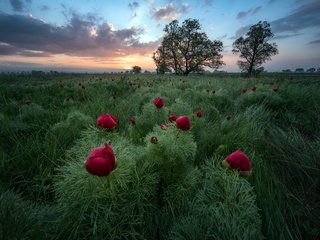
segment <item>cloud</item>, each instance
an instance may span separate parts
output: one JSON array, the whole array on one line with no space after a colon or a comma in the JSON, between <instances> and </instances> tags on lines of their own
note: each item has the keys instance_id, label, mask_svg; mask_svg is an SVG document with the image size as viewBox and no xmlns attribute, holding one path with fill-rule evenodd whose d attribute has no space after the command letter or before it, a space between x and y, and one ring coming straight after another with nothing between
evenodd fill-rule
<instances>
[{"instance_id":1,"label":"cloud","mask_svg":"<svg viewBox=\"0 0 320 240\"><path fill-rule=\"evenodd\" d=\"M300 33L301 30L312 27L319 29L320 25L320 1L314 0L301 6L292 11L289 15L270 22L271 28L276 37L279 35L278 39L282 38L286 38L295 36ZM244 35L249 29L251 25L241 27L237 30L235 36L231 39L234 39Z\"/></svg>"},{"instance_id":2,"label":"cloud","mask_svg":"<svg viewBox=\"0 0 320 240\"><path fill-rule=\"evenodd\" d=\"M275 2L277 0L269 0L268 3L269 4L271 4Z\"/></svg>"},{"instance_id":3,"label":"cloud","mask_svg":"<svg viewBox=\"0 0 320 240\"><path fill-rule=\"evenodd\" d=\"M320 44L320 39L315 40L308 43L310 44Z\"/></svg>"},{"instance_id":4,"label":"cloud","mask_svg":"<svg viewBox=\"0 0 320 240\"><path fill-rule=\"evenodd\" d=\"M216 40L220 40L220 41L226 38L227 36L227 34L225 34L216 38L218 39Z\"/></svg>"},{"instance_id":5,"label":"cloud","mask_svg":"<svg viewBox=\"0 0 320 240\"><path fill-rule=\"evenodd\" d=\"M297 33L293 34L279 34L274 37L274 39L283 39L297 36L302 35L300 33Z\"/></svg>"},{"instance_id":6,"label":"cloud","mask_svg":"<svg viewBox=\"0 0 320 240\"><path fill-rule=\"evenodd\" d=\"M0 55L42 56L47 56L57 54L63 54L73 56L80 56L110 58L133 54L144 54L149 53L155 50L160 43L156 41L146 43L139 42L139 38L144 32L143 28L134 27L116 30L110 23L103 22L98 24L96 20L92 16L88 17L81 16L74 14L66 25L62 26L55 26L32 17L20 15L12 15L0 13L0 33L5 33L0 35Z\"/></svg>"},{"instance_id":7,"label":"cloud","mask_svg":"<svg viewBox=\"0 0 320 240\"><path fill-rule=\"evenodd\" d=\"M134 10L139 7L139 3L135 1L133 2L128 4L128 7L132 10Z\"/></svg>"},{"instance_id":8,"label":"cloud","mask_svg":"<svg viewBox=\"0 0 320 240\"><path fill-rule=\"evenodd\" d=\"M320 1L316 0L315 0L311 2L303 5L293 11L287 16L276 20L271 22L271 24L272 28L275 33L290 32L294 32L295 33L303 29L311 27L319 28L320 26Z\"/></svg>"},{"instance_id":9,"label":"cloud","mask_svg":"<svg viewBox=\"0 0 320 240\"><path fill-rule=\"evenodd\" d=\"M36 63L25 62L19 61L1 61L0 64L2 66L12 66L17 67L17 66L19 67L24 66L22 67L27 67L42 66L42 64Z\"/></svg>"},{"instance_id":10,"label":"cloud","mask_svg":"<svg viewBox=\"0 0 320 240\"><path fill-rule=\"evenodd\" d=\"M24 5L23 1L19 0L10 0L10 3L13 9L13 11L22 12L24 9Z\"/></svg>"},{"instance_id":11,"label":"cloud","mask_svg":"<svg viewBox=\"0 0 320 240\"><path fill-rule=\"evenodd\" d=\"M46 5L42 5L40 9L42 11L46 11L50 10L50 7Z\"/></svg>"},{"instance_id":12,"label":"cloud","mask_svg":"<svg viewBox=\"0 0 320 240\"><path fill-rule=\"evenodd\" d=\"M258 7L249 9L248 11L242 11L237 14L237 19L245 18L245 17L254 15L263 7L259 6Z\"/></svg>"},{"instance_id":13,"label":"cloud","mask_svg":"<svg viewBox=\"0 0 320 240\"><path fill-rule=\"evenodd\" d=\"M23 12L23 11L27 10L27 5L30 5L32 1L30 0L24 0L26 1L20 0L10 0L11 8L12 6L13 11L19 12Z\"/></svg>"},{"instance_id":14,"label":"cloud","mask_svg":"<svg viewBox=\"0 0 320 240\"><path fill-rule=\"evenodd\" d=\"M204 0L204 6L209 7L211 7L213 5L213 1L215 0Z\"/></svg>"},{"instance_id":15,"label":"cloud","mask_svg":"<svg viewBox=\"0 0 320 240\"><path fill-rule=\"evenodd\" d=\"M186 3L182 3L182 4L177 6L177 5L172 3L168 3L168 4L162 7L156 7L152 8L151 13L152 11L152 17L158 21L165 20L169 20L171 21L176 19L181 15L187 13L189 10L190 5Z\"/></svg>"}]
</instances>

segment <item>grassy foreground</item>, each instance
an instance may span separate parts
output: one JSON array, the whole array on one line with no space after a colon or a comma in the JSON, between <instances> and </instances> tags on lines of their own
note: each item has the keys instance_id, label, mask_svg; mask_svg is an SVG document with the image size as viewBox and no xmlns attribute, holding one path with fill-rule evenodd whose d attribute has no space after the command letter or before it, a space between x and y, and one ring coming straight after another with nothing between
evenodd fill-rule
<instances>
[{"instance_id":1,"label":"grassy foreground","mask_svg":"<svg viewBox=\"0 0 320 240\"><path fill-rule=\"evenodd\" d=\"M84 75L69 74L46 76L1 76L0 84L0 239L264 239L319 239L320 232L320 76L315 74L305 75L269 75L259 78L242 78L235 76L194 76L184 77L169 75ZM92 176L86 172L82 165L91 148L99 146L110 141L120 165L110 176L103 178ZM226 156L237 149L243 150L250 157L253 167L253 173L246 178L223 168L220 163ZM170 114L190 116L192 129L187 133L179 133L173 124L165 131L158 126L166 121ZM118 117L118 127L109 133L95 127L96 118L104 113L109 113ZM160 96L165 99L165 106L158 111L152 103L153 99ZM155 133L160 143L156 146L148 141ZM200 108L204 115L198 119L193 112ZM136 125L131 125L129 119L135 115Z\"/></svg>"}]
</instances>

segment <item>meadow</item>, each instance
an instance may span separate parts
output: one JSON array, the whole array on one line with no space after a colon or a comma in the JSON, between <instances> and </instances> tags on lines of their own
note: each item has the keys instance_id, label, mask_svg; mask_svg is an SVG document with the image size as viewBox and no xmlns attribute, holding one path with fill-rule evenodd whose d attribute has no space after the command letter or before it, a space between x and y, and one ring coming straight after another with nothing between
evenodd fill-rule
<instances>
[{"instance_id":1,"label":"meadow","mask_svg":"<svg viewBox=\"0 0 320 240\"><path fill-rule=\"evenodd\" d=\"M185 76L145 74L128 75L122 74L55 74L50 75L0 76L0 239L272 239L276 240L293 239L320 239L320 74L265 74L258 78L242 78L237 74L195 75ZM117 158L117 168L105 177L90 175L82 165L92 148L100 147L109 142ZM250 157L253 172L248 176L240 176L237 171L226 169L221 163L226 156L240 148ZM105 113L118 117L118 124L111 132L96 127L96 120L98 116ZM191 130L182 132L168 119L168 115L189 116L191 120ZM159 110L152 102L155 97L162 97L166 104ZM154 144L149 139L157 135L158 142ZM201 118L194 115L199 109L202 113ZM135 124L130 123L131 116L135 116ZM164 130L159 125L164 123L168 124Z\"/></svg>"}]
</instances>

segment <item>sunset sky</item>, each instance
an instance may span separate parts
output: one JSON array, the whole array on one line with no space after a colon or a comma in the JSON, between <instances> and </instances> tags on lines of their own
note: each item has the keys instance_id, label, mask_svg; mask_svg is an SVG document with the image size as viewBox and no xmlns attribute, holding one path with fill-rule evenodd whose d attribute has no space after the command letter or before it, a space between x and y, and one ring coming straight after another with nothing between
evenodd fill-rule
<instances>
[{"instance_id":1,"label":"sunset sky","mask_svg":"<svg viewBox=\"0 0 320 240\"><path fill-rule=\"evenodd\" d=\"M159 1L147 0L126 1L98 0L0 0L0 71L41 69L48 70L98 71L110 71L130 69L135 65L141 66L143 70L155 70L152 54L157 48L162 39L164 26L176 18L180 23L187 18L194 18L199 20L202 27L211 40L217 39L222 41L224 46L223 59L226 64L222 69L228 71L239 71L236 62L239 58L232 53L232 43L238 37L246 33L249 27L259 21L268 21L275 36L270 42L277 42L279 53L263 66L269 71L279 71L286 69L320 67L320 0L268 0L264 1L256 0L179 0L173 1L163 0Z\"/></svg>"}]
</instances>

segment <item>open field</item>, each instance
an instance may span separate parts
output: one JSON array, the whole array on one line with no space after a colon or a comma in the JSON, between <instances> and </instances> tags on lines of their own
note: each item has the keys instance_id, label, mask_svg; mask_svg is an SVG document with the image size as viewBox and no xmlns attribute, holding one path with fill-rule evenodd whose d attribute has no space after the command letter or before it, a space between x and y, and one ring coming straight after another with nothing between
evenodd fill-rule
<instances>
[{"instance_id":1,"label":"open field","mask_svg":"<svg viewBox=\"0 0 320 240\"><path fill-rule=\"evenodd\" d=\"M268 74L258 78L242 78L237 75L192 75L185 77L170 75L159 76L150 74L124 75L101 74L97 75L73 74L40 76L0 76L0 239L275 239L320 239L320 74ZM97 177L86 172L83 163L92 148L101 146L108 142L112 146L118 163L117 167L108 177ZM220 161L239 148L250 157L253 168L250 176L244 177L222 166ZM96 128L96 118L105 112L118 117L118 125L114 130L108 131ZM169 115L188 115L191 120L191 129L183 132L167 120ZM158 109L151 103L155 97L162 97L165 101L164 108ZM158 144L149 143L152 135L158 136ZM201 118L196 117L194 112L200 109L203 113ZM163 123L169 123L168 128L163 130L158 126ZM132 125L128 119L135 116L136 124Z\"/></svg>"}]
</instances>

